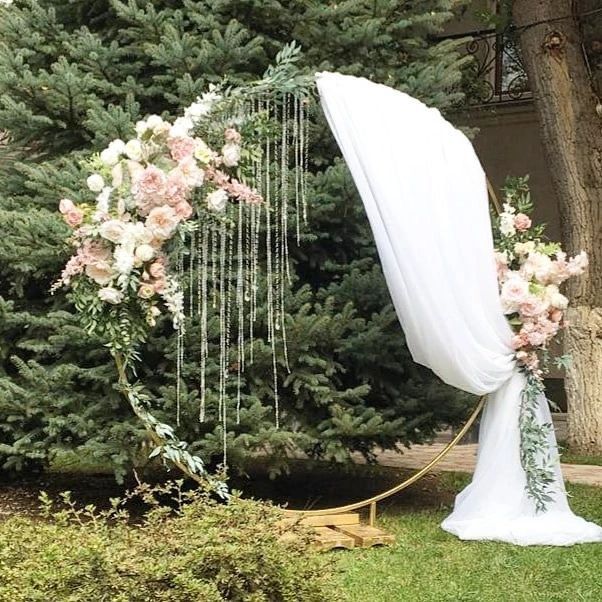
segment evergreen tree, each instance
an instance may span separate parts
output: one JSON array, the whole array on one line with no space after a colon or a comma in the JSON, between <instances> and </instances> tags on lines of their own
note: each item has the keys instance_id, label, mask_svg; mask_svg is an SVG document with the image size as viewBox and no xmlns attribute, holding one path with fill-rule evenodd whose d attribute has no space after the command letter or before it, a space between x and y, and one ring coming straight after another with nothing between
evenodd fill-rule
<instances>
[{"instance_id":1,"label":"evergreen tree","mask_svg":"<svg viewBox=\"0 0 602 602\"><path fill-rule=\"evenodd\" d=\"M128 139L136 121L153 112L170 118L225 74L232 83L252 80L262 73L282 46L296 38L302 45L307 70L335 70L370 77L406 91L445 111L462 97L458 89L463 63L454 44L433 39L461 0L343 0L338 3L264 0L109 1L105 0L61 2L20 0L0 9L0 129L9 135L0 149L0 339L0 458L5 468L44 467L66 449L110 464L119 476L140 457L146 435L114 388L115 372L103 343L83 332L66 298L47 293L69 253L65 243L66 229L56 213L57 200L67 195L77 201L82 179L80 159L117 137ZM289 375L281 369L282 426L275 428L270 350L261 339L254 340L255 362L245 372L240 424L233 424L228 436L229 463L242 466L249 450L271 449L275 468L285 463L284 451L296 448L315 456L344 462L355 449L370 458L375 444L385 448L425 440L443 424L461 422L471 401L438 382L429 371L412 363L391 305L363 208L322 117L316 110L311 131L310 221L299 248L292 249L296 281L288 296ZM198 422L198 372L192 323L184 372L185 386L180 433L204 458L221 457L222 431L216 416ZM167 324L157 330L145 351L141 377L157 397L157 413L171 423L175 412L175 337ZM219 368L216 361L209 366L209 403L216 392L211 380ZM265 331L260 307L257 333Z\"/></svg>"}]
</instances>

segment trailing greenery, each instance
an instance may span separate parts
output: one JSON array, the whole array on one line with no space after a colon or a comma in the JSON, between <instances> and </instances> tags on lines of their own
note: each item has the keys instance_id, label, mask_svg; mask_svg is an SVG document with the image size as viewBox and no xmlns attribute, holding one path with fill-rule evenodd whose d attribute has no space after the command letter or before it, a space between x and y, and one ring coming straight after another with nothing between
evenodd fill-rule
<instances>
[{"instance_id":1,"label":"trailing greenery","mask_svg":"<svg viewBox=\"0 0 602 602\"><path fill-rule=\"evenodd\" d=\"M0 460L4 469L44 468L65 451L73 450L111 466L119 478L145 454L146 431L132 415L117 386L117 374L101 338L84 332L65 296L47 294L68 255L66 229L56 213L57 199L68 195L77 203L82 179L81 161L116 137L130 138L135 121L153 112L171 119L211 84L222 82L225 73L231 85L257 80L285 45L295 39L303 47L302 68L306 74L329 69L368 77L393 85L445 111L461 100L461 71L467 60L457 53L458 42L437 42L435 36L461 3L453 0L343 0L339 3L265 0L107 1L55 3L48 0L18 0L0 12L0 130L9 132L8 146L0 146L0 379ZM252 342L255 358L244 377L241 419L227 435L229 464L243 467L250 451L271 450L274 471L286 466L286 452L295 449L320 458L343 462L356 450L371 458L375 446L386 448L428 440L443 423L460 424L474 400L440 384L429 371L412 363L389 299L364 211L319 111L312 116L309 182L310 220L299 247L292 245L293 285L287 300L290 375L281 365L281 428L274 427L270 348L258 337ZM223 436L217 413L199 424L198 329L191 323L183 379L182 417L178 437L191 442L189 452L211 463L220 462ZM143 351L139 376L156 402L151 411L160 423L171 423L175 415L175 339L170 324L159 324ZM208 408L216 398L218 330L214 323L210 335ZM265 308L259 307L256 333L265 332Z\"/></svg>"},{"instance_id":2,"label":"trailing greenery","mask_svg":"<svg viewBox=\"0 0 602 602\"><path fill-rule=\"evenodd\" d=\"M44 521L14 517L0 524L0 599L27 602L54 600L77 602L141 602L149 600L171 602L320 602L340 599L332 583L331 562L311 549L309 531L299 526L283 526L277 509L262 503L233 498L225 505L216 502L200 490L185 492L179 482L153 488L142 486L124 501L140 498L151 507L139 524L133 526L123 501L113 500L111 510L100 512L90 505L81 510L66 493L57 509L46 495L42 497L46 517Z\"/></svg>"}]
</instances>

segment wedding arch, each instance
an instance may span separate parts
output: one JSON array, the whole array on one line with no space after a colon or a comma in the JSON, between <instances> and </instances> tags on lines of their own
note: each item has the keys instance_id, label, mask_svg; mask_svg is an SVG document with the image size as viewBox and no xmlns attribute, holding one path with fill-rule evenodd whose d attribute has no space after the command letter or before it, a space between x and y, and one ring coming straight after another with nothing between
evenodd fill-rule
<instances>
[{"instance_id":1,"label":"wedding arch","mask_svg":"<svg viewBox=\"0 0 602 602\"><path fill-rule=\"evenodd\" d=\"M231 312L249 310L250 321L239 315L239 342L248 321L252 328L257 281L257 244L263 218L267 240L268 339L275 359L276 330L286 347L283 292L288 276L287 222L291 203L299 220L304 217L307 156L307 118L305 103L309 83L293 69L295 47L286 49L264 79L247 89L210 90L171 125L154 115L136 125L137 137L127 142L115 141L89 163L88 189L98 194L95 209L63 199L59 208L74 231L75 252L60 280L72 288L75 303L90 331L103 329L118 368L119 386L157 445L154 455L161 455L200 482L209 482L225 498L228 490L219 479L206 475L202 460L190 452L171 426L156 421L142 383L131 383L140 346L164 305L178 332L178 389L183 348L185 310L181 285L185 255L196 280L190 279L190 312L195 303L204 328L201 342L202 362L207 353L206 307L217 300L220 325L219 415L226 434L226 370ZM373 523L377 502L419 480L461 439L483 407L477 467L471 484L457 496L455 509L441 527L463 539L499 540L521 545L565 545L602 540L602 528L573 515L568 505L557 456L541 457L541 450L556 448L547 399L533 383L512 346L512 332L501 305L494 259L486 177L468 139L434 110L403 93L365 79L322 72L315 77L324 112L366 208L386 280L413 359L432 370L446 383L482 397L465 426L441 453L409 479L380 495L341 507L301 512L304 516L332 515L368 506ZM194 213L190 199L203 185L210 190ZM229 200L235 200L239 219L231 220L224 211ZM208 289L208 266L217 267L212 294ZM278 422L277 378L274 359L275 418ZM175 272L168 271L167 248L175 258ZM534 443L526 452L522 435L531 433ZM237 282L233 300L225 282L232 278ZM287 161L292 154L294 182L290 182ZM280 193L272 197L273 181L278 181ZM199 418L203 420L206 407L202 397ZM272 128L273 118L279 119L279 129ZM238 356L241 371L246 357ZM519 430L521 419L528 429Z\"/></svg>"}]
</instances>

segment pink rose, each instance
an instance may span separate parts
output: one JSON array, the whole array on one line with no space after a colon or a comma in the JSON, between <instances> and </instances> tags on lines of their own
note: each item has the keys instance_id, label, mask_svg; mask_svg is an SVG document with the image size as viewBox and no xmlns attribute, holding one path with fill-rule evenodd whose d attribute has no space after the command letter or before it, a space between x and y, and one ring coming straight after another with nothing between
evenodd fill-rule
<instances>
[{"instance_id":1,"label":"pink rose","mask_svg":"<svg viewBox=\"0 0 602 602\"><path fill-rule=\"evenodd\" d=\"M501 299L504 313L509 314L518 311L519 306L528 297L528 282L519 275L513 272L508 279L503 284L501 290Z\"/></svg>"},{"instance_id":2,"label":"pink rose","mask_svg":"<svg viewBox=\"0 0 602 602\"><path fill-rule=\"evenodd\" d=\"M176 214L180 220L186 220L190 218L193 212L192 206L188 202L184 200L177 204L174 209L175 209Z\"/></svg>"},{"instance_id":3,"label":"pink rose","mask_svg":"<svg viewBox=\"0 0 602 602\"><path fill-rule=\"evenodd\" d=\"M518 213L518 214L514 216L514 227L519 231L524 231L530 228L532 223L531 219L526 214L522 213Z\"/></svg>"},{"instance_id":4,"label":"pink rose","mask_svg":"<svg viewBox=\"0 0 602 602\"><path fill-rule=\"evenodd\" d=\"M178 162L193 156L196 146L195 140L188 136L179 136L175 137L170 137L167 142L169 148L173 159Z\"/></svg>"},{"instance_id":5,"label":"pink rose","mask_svg":"<svg viewBox=\"0 0 602 602\"><path fill-rule=\"evenodd\" d=\"M149 266L149 272L150 276L156 279L164 279L166 274L165 260L163 258L159 258Z\"/></svg>"},{"instance_id":6,"label":"pink rose","mask_svg":"<svg viewBox=\"0 0 602 602\"><path fill-rule=\"evenodd\" d=\"M174 232L178 224L179 220L174 209L168 205L164 205L162 206L153 208L150 212L146 221L146 226L153 236L155 238L159 240L166 240L170 238Z\"/></svg>"},{"instance_id":7,"label":"pink rose","mask_svg":"<svg viewBox=\"0 0 602 602\"><path fill-rule=\"evenodd\" d=\"M224 132L224 137L227 142L235 144L240 144L241 140L241 136L239 132L234 128L227 128Z\"/></svg>"},{"instance_id":8,"label":"pink rose","mask_svg":"<svg viewBox=\"0 0 602 602\"><path fill-rule=\"evenodd\" d=\"M59 205L59 211L63 214L65 214L74 209L75 209L75 206L73 202L69 199L64 198L60 200Z\"/></svg>"},{"instance_id":9,"label":"pink rose","mask_svg":"<svg viewBox=\"0 0 602 602\"><path fill-rule=\"evenodd\" d=\"M554 309L550 311L549 318L552 322L559 323L561 322L563 316L563 312L558 309Z\"/></svg>"},{"instance_id":10,"label":"pink rose","mask_svg":"<svg viewBox=\"0 0 602 602\"><path fill-rule=\"evenodd\" d=\"M184 201L185 201L189 191L186 181L182 173L177 170L173 170L168 177L164 192L166 201L170 206L175 206Z\"/></svg>"},{"instance_id":11,"label":"pink rose","mask_svg":"<svg viewBox=\"0 0 602 602\"><path fill-rule=\"evenodd\" d=\"M73 209L63 214L64 221L71 227L74 228L81 224L83 220L83 212L79 208L75 207Z\"/></svg>"},{"instance_id":12,"label":"pink rose","mask_svg":"<svg viewBox=\"0 0 602 602\"><path fill-rule=\"evenodd\" d=\"M100 285L105 286L113 279L115 272L111 265L105 261L99 261L99 262L88 264L85 269L86 275Z\"/></svg>"},{"instance_id":13,"label":"pink rose","mask_svg":"<svg viewBox=\"0 0 602 602\"><path fill-rule=\"evenodd\" d=\"M179 162L178 166L175 171L179 172L184 181L189 188L193 188L201 186L204 181L204 174L203 170L199 168L194 158L188 157Z\"/></svg>"},{"instance_id":14,"label":"pink rose","mask_svg":"<svg viewBox=\"0 0 602 602\"><path fill-rule=\"evenodd\" d=\"M519 311L522 316L533 318L541 315L547 312L549 305L535 295L529 295L522 300L519 305Z\"/></svg>"},{"instance_id":15,"label":"pink rose","mask_svg":"<svg viewBox=\"0 0 602 602\"><path fill-rule=\"evenodd\" d=\"M161 202L165 193L167 182L167 177L163 171L152 165L150 165L140 174L134 186L134 192L137 206L141 214L148 214L152 208Z\"/></svg>"}]
</instances>

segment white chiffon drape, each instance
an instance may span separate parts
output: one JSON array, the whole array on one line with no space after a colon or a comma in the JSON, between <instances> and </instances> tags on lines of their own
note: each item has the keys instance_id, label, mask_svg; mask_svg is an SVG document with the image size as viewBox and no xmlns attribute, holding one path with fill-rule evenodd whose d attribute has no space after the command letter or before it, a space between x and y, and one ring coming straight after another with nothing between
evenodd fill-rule
<instances>
[{"instance_id":1,"label":"white chiffon drape","mask_svg":"<svg viewBox=\"0 0 602 602\"><path fill-rule=\"evenodd\" d=\"M516 368L510 343L511 331L501 309L497 284L485 176L469 140L434 110L406 94L368 80L334 73L319 73L316 78L323 109L363 201L374 236L390 293L414 360L432 369L444 382L477 395L490 394L481 424L478 460L472 483L457 496L454 510L441 527L463 539L496 540L522 545L544 544L557 545L602 541L602 528L574 515L568 505L558 464L554 500L545 513L538 513L525 491L525 476L520 463L518 416L524 378ZM541 421L551 422L547 401L542 397L538 408Z\"/></svg>"}]
</instances>

